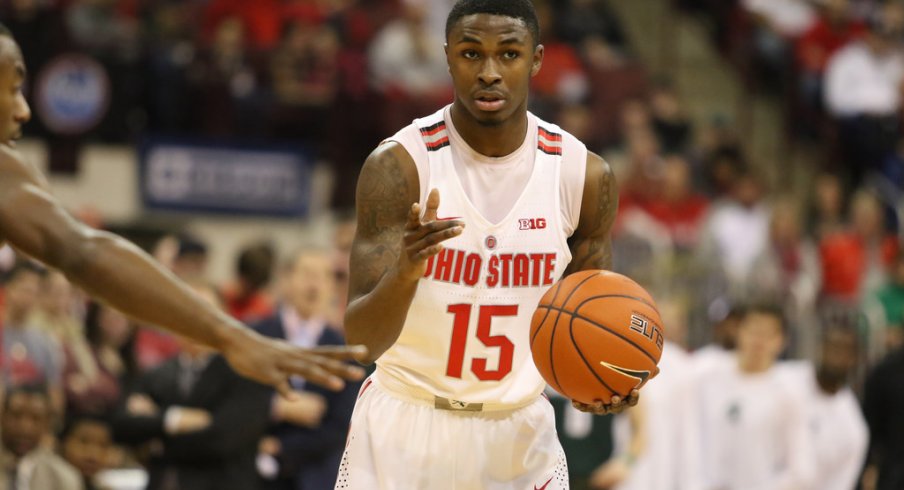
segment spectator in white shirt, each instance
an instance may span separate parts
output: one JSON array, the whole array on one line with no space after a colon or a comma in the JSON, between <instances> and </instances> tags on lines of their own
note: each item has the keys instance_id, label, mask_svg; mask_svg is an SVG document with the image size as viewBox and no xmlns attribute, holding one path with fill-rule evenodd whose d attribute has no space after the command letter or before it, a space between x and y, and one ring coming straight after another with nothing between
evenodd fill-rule
<instances>
[{"instance_id":1,"label":"spectator in white shirt","mask_svg":"<svg viewBox=\"0 0 904 490\"><path fill-rule=\"evenodd\" d=\"M745 291L751 268L755 260L765 249L768 241L770 213L767 205L763 200L764 189L760 179L752 173L747 173L738 177L733 187L731 198L715 206L702 228L700 256L720 261L722 268L734 291Z\"/></svg>"},{"instance_id":2,"label":"spectator in white shirt","mask_svg":"<svg viewBox=\"0 0 904 490\"><path fill-rule=\"evenodd\" d=\"M817 19L816 11L809 0L742 0L741 5L753 18L755 25L753 36L753 44L756 61L766 77L767 82L780 83L791 74L792 49L796 41Z\"/></svg>"},{"instance_id":3,"label":"spectator in white shirt","mask_svg":"<svg viewBox=\"0 0 904 490\"><path fill-rule=\"evenodd\" d=\"M904 26L904 7L896 2L888 2L870 21L868 31L862 40L850 44L836 53L828 62L825 80L825 100L828 110L840 123L841 156L848 171L848 181L852 188L858 187L866 171L879 165L894 149L899 127L898 111L901 105L901 86L904 79L904 57L902 57L900 41Z\"/></svg>"},{"instance_id":4,"label":"spectator in white shirt","mask_svg":"<svg viewBox=\"0 0 904 490\"><path fill-rule=\"evenodd\" d=\"M791 490L813 489L814 461L802 397L790 388L775 364L785 344L786 328L781 310L775 307L758 305L748 308L739 327L736 362L723 365L725 369L715 369L696 380L699 394L698 407L701 442L700 460L703 485L698 487L707 490Z\"/></svg>"}]
</instances>

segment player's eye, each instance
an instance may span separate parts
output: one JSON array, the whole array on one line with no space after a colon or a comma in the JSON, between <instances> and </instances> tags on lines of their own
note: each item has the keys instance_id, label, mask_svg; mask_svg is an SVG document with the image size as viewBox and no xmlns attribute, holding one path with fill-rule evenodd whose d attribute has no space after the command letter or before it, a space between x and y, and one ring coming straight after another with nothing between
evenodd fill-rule
<instances>
[{"instance_id":1,"label":"player's eye","mask_svg":"<svg viewBox=\"0 0 904 490\"><path fill-rule=\"evenodd\" d=\"M476 51L472 50L467 50L462 53L463 57L469 60L475 60L479 58L479 54Z\"/></svg>"},{"instance_id":2,"label":"player's eye","mask_svg":"<svg viewBox=\"0 0 904 490\"><path fill-rule=\"evenodd\" d=\"M518 51L508 51L503 54L503 58L507 60L512 60L518 58L520 54Z\"/></svg>"}]
</instances>

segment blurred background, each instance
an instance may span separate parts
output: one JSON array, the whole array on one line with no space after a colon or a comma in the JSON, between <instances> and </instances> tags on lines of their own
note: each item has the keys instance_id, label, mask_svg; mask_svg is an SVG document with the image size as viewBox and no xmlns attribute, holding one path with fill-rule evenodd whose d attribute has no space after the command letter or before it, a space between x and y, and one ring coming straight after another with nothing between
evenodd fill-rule
<instances>
[{"instance_id":1,"label":"blurred background","mask_svg":"<svg viewBox=\"0 0 904 490\"><path fill-rule=\"evenodd\" d=\"M901 102L904 91L904 6L895 0L536 0L545 51L544 67L533 82L530 110L577 136L613 166L620 186L620 209L613 237L615 270L636 279L658 298L673 344L690 358L707 345L731 352L735 340L720 329L751 302L779 305L787 322L782 363L825 364L827 331L837 327L856 335L856 356L846 379L858 401L865 400L870 373L902 348L904 320L904 256L900 252L904 173ZM26 91L34 115L18 148L49 175L54 192L77 218L132 239L242 321L301 344L340 342L354 217L354 188L360 165L381 139L452 100L443 47L445 18L454 0L1 0L0 17L22 47L29 74ZM190 380L186 391L159 393L198 363L203 374L217 367L206 352L91 302L61 276L25 263L9 249L2 249L5 383L27 399L35 382L49 388L46 419L32 444L6 440L10 421L3 420L4 452L56 448L96 488L142 488L149 477L153 489L232 488L204 482L235 458L237 488L331 489L356 386L337 396L299 385L308 395L294 405L258 391L197 394ZM599 475L607 460L625 454L610 416L587 421L557 399L562 435L586 446L570 446L574 488L707 488L625 483L627 475ZM904 434L873 415L870 467L903 463ZM279 325L289 316L299 325L316 325L313 340ZM238 414L216 415L231 398L254 402ZM888 384L904 392L903 369ZM867 454L857 451L857 486ZM6 396L3 418L8 418L14 397ZM885 431L893 442L877 441L875 431ZM875 474L866 471L867 488L875 488Z\"/></svg>"}]
</instances>

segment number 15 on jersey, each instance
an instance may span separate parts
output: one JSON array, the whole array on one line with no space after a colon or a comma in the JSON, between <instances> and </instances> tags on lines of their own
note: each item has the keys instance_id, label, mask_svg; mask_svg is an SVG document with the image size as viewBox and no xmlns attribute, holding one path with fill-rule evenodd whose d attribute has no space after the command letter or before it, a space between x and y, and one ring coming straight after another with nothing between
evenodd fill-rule
<instances>
[{"instance_id":1,"label":"number 15 on jersey","mask_svg":"<svg viewBox=\"0 0 904 490\"><path fill-rule=\"evenodd\" d=\"M488 369L488 360L484 358L471 358L470 368L472 373L481 381L499 381L511 372L512 368L514 352L514 344L509 338L503 335L491 335L491 325L494 317L505 316L516 316L518 312L518 305L485 305L477 306L470 304L456 304L448 306L447 312L454 316L450 349L447 366L446 375L460 380L465 362L465 353L473 309L477 311L477 326L475 336L485 347L499 348L499 361L496 369Z\"/></svg>"}]
</instances>

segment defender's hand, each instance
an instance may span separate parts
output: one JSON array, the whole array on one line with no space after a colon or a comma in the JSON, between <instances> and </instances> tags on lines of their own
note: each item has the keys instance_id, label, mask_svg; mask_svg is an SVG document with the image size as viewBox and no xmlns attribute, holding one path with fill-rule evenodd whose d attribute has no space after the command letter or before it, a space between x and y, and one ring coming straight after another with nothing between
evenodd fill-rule
<instances>
[{"instance_id":1,"label":"defender's hand","mask_svg":"<svg viewBox=\"0 0 904 490\"><path fill-rule=\"evenodd\" d=\"M621 412L628 408L636 405L639 399L639 391L634 388L626 399L622 399L618 394L613 396L608 404L598 400L593 404L586 404L576 401L572 402L573 406L580 411L592 413L596 415L616 414Z\"/></svg>"},{"instance_id":2,"label":"defender's hand","mask_svg":"<svg viewBox=\"0 0 904 490\"><path fill-rule=\"evenodd\" d=\"M344 380L361 380L366 372L360 367L351 365L345 362L349 360L363 360L368 353L365 346L325 346L309 349L293 346L284 341L264 337L249 329L238 330L231 340L223 347L222 352L229 363L239 374L263 384L273 386L281 395L293 398L293 393L288 376L299 376L310 382L337 391L345 386Z\"/></svg>"},{"instance_id":3,"label":"defender's hand","mask_svg":"<svg viewBox=\"0 0 904 490\"><path fill-rule=\"evenodd\" d=\"M421 205L415 202L411 207L403 236L402 250L399 257L399 272L402 277L415 281L420 279L426 271L427 260L441 251L443 247L442 242L461 235L465 223L457 219L437 219L437 212L440 202L440 197L437 189L432 189L426 203L426 210L423 218L420 217Z\"/></svg>"}]
</instances>

